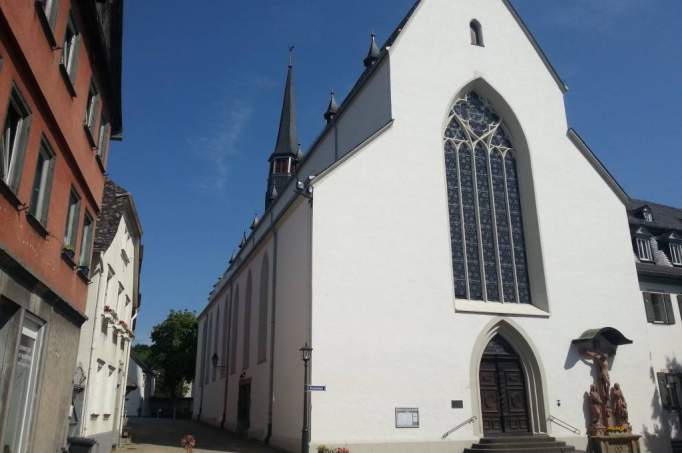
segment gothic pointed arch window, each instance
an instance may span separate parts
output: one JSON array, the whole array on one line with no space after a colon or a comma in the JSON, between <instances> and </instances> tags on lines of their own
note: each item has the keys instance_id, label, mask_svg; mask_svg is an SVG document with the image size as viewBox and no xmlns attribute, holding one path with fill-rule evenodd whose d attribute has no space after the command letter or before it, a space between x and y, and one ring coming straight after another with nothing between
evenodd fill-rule
<instances>
[{"instance_id":1,"label":"gothic pointed arch window","mask_svg":"<svg viewBox=\"0 0 682 453\"><path fill-rule=\"evenodd\" d=\"M516 163L516 152L500 119L486 100L472 91L457 99L450 113L444 136L444 146L455 292L457 298L495 302L516 303L531 303L529 280Z\"/></svg>"}]
</instances>

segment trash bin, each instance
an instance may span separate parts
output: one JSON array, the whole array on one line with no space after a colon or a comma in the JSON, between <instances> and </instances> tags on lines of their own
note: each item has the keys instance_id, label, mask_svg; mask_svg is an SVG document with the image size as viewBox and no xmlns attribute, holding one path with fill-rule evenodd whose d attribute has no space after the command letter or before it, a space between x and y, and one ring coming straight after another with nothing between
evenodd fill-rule
<instances>
[{"instance_id":1,"label":"trash bin","mask_svg":"<svg viewBox=\"0 0 682 453\"><path fill-rule=\"evenodd\" d=\"M90 438L76 437L68 437L69 447L69 453L92 453L95 451L95 447L97 443L95 439Z\"/></svg>"}]
</instances>

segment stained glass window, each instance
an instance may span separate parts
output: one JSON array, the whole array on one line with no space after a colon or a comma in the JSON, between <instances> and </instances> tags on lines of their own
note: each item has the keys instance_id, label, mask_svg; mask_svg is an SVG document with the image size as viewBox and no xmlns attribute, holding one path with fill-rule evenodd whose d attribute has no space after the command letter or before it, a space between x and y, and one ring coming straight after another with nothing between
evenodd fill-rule
<instances>
[{"instance_id":1,"label":"stained glass window","mask_svg":"<svg viewBox=\"0 0 682 453\"><path fill-rule=\"evenodd\" d=\"M455 292L456 297L483 301L514 303L530 303L530 290L518 182L514 149L504 130L500 119L485 99L472 91L456 101L450 113L450 119L444 135L444 146Z\"/></svg>"}]
</instances>

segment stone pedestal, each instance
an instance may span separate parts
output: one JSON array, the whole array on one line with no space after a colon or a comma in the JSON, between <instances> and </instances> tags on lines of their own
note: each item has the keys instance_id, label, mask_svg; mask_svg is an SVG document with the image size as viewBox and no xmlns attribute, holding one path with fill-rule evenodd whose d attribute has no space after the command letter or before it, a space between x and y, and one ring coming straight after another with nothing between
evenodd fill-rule
<instances>
[{"instance_id":1,"label":"stone pedestal","mask_svg":"<svg viewBox=\"0 0 682 453\"><path fill-rule=\"evenodd\" d=\"M595 453L640 453L639 439L642 436L630 434L611 434L613 435L597 436L590 436L590 440L592 451Z\"/></svg>"}]
</instances>

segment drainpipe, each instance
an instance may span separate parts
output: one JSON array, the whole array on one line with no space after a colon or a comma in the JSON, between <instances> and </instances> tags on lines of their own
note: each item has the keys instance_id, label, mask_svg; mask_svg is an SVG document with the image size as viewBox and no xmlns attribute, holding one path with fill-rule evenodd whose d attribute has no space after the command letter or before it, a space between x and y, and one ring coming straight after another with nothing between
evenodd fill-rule
<instances>
[{"instance_id":1,"label":"drainpipe","mask_svg":"<svg viewBox=\"0 0 682 453\"><path fill-rule=\"evenodd\" d=\"M78 436L83 437L86 427L87 417L84 416L88 401L88 389L90 385L90 380L92 368L95 345L94 337L95 333L100 303L100 297L97 296L93 320L92 321L92 329L90 343L91 341L87 375L85 385L82 405L81 410L81 416L80 425L78 431ZM103 253L100 253L99 262L101 267L100 276L98 280L98 296L99 296L102 286L102 281L104 277L105 269L103 259ZM106 301L108 293L108 286L105 286L103 299Z\"/></svg>"},{"instance_id":2,"label":"drainpipe","mask_svg":"<svg viewBox=\"0 0 682 453\"><path fill-rule=\"evenodd\" d=\"M313 348L312 333L312 270L313 248L313 239L312 235L313 225L313 199L311 195L309 199L309 204L310 208L308 225L309 243L308 258L309 256L308 267L308 336L308 344ZM308 417L308 422L307 426L308 432L307 436L308 444L310 443L312 432L311 428L312 424L312 392L309 392L308 405L307 409ZM311 358L308 369L308 376L309 384L313 374L314 359L311 353ZM309 445L307 447L309 450Z\"/></svg>"},{"instance_id":3,"label":"drainpipe","mask_svg":"<svg viewBox=\"0 0 682 453\"><path fill-rule=\"evenodd\" d=\"M277 273L278 232L276 227L273 223L273 214L271 210L270 215L270 219L273 230L273 256L272 265L273 271L271 291L272 295L271 335L270 340L270 360L268 402L268 416L267 433L264 441L267 446L271 440L272 434L273 408L274 398L274 374L275 352L276 315L276 295Z\"/></svg>"},{"instance_id":4,"label":"drainpipe","mask_svg":"<svg viewBox=\"0 0 682 453\"><path fill-rule=\"evenodd\" d=\"M225 334L227 337L226 346L226 350L223 355L224 355L223 363L225 374L224 401L222 418L221 423L221 429L224 429L226 420L226 413L228 400L229 378L229 362L231 343L231 335L233 307L233 287L230 285L229 294L229 304L226 304L226 310L228 310L227 317L228 315L227 329L224 330Z\"/></svg>"}]
</instances>

